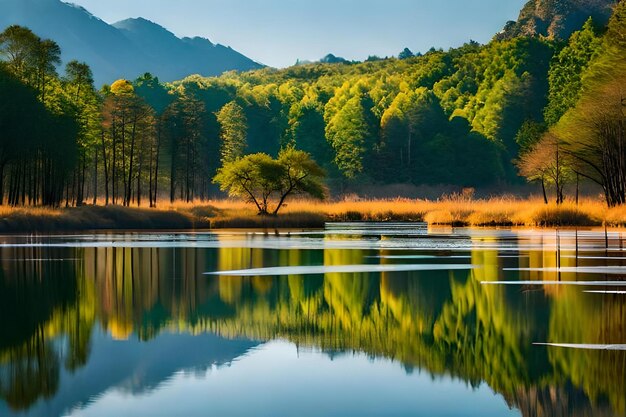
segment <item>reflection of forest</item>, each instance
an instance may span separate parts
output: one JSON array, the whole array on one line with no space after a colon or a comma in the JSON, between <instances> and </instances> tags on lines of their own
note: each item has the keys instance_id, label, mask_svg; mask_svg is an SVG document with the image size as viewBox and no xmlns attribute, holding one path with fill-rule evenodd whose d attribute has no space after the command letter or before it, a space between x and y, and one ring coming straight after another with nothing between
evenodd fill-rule
<instances>
[{"instance_id":1,"label":"reflection of forest","mask_svg":"<svg viewBox=\"0 0 626 417\"><path fill-rule=\"evenodd\" d=\"M193 334L214 333L231 338L242 337L258 340L285 338L297 344L318 347L328 351L360 351L401 362L407 368L421 368L436 376L451 375L476 386L484 381L526 415L617 415L626 413L626 356L624 352L572 350L532 346L532 342L549 341L576 343L617 343L626 341L626 311L620 298L584 294L578 287L546 288L540 291L516 287L484 286L479 282L502 278L502 266L551 266L558 261L554 251L534 251L519 259L499 258L497 251L474 251L471 263L482 266L471 273L454 271L370 274L328 274L324 276L257 277L243 278L202 276L207 271L282 265L341 265L362 263L372 251L328 249L323 251L226 248L217 250L101 248L67 249L23 249L2 249L1 259L80 258L77 262L3 261L0 283L0 395L14 409L28 409L36 400L55 396L61 367L71 372L84 366L89 360L93 330L97 324L116 339L137 338L146 342L166 330ZM523 278L552 280L556 277L532 276ZM558 262L576 262L564 256Z\"/></svg>"}]
</instances>

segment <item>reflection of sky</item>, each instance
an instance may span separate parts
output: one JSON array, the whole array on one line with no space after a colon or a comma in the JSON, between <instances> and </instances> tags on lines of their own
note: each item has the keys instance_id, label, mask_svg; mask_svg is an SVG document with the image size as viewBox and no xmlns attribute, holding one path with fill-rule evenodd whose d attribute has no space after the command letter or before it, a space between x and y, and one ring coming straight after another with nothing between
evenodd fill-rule
<instances>
[{"instance_id":1,"label":"reflection of sky","mask_svg":"<svg viewBox=\"0 0 626 417\"><path fill-rule=\"evenodd\" d=\"M407 374L399 364L384 360L373 360L363 355L344 355L330 359L327 355L317 352L299 352L293 344L282 342L272 342L250 352L231 366L196 374L179 373L166 384L151 392L134 395L115 389L110 390L85 409L69 414L74 417L87 416L99 417L148 415L153 416L335 416L496 416L519 415L519 412L509 410L503 399L484 386L475 390L462 382L444 378L433 381L429 374Z\"/></svg>"},{"instance_id":2,"label":"reflection of sky","mask_svg":"<svg viewBox=\"0 0 626 417\"><path fill-rule=\"evenodd\" d=\"M91 412L79 410L92 402L101 403L100 397L107 398L111 393L123 397L150 397L152 391L170 387L170 381L176 381L179 372L204 373L208 370L231 366L234 361L259 344L253 341L237 339L233 340L222 338L213 334L203 334L199 335L163 333L148 342L143 342L132 336L129 340L121 341L115 340L99 328L92 333L92 347L87 364L70 374L62 365L58 391L47 401L40 400L24 414L16 414L25 417L54 417L65 415L72 407L77 410L74 415L91 415ZM4 402L0 401L0 416L11 415ZM109 410L104 415L111 417L131 414L114 413ZM180 415L170 409L169 417ZM151 415L144 413L137 413L134 417ZM173 400L171 407L179 404L179 400ZM112 402L106 407L115 407Z\"/></svg>"}]
</instances>

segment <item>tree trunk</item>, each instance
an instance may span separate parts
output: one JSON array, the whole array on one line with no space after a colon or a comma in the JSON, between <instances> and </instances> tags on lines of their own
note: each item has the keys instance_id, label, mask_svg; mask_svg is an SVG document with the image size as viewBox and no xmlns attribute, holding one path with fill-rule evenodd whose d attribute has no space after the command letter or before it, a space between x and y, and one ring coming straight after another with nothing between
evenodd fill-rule
<instances>
[{"instance_id":1,"label":"tree trunk","mask_svg":"<svg viewBox=\"0 0 626 417\"><path fill-rule=\"evenodd\" d=\"M109 167L107 161L107 156L105 140L104 139L105 136L104 131L101 134L102 147L103 163L104 170L105 192L105 205L109 206Z\"/></svg>"},{"instance_id":2,"label":"tree trunk","mask_svg":"<svg viewBox=\"0 0 626 417\"><path fill-rule=\"evenodd\" d=\"M176 173L176 158L174 146L172 146L172 151L170 169L170 202L174 204L175 198L175 187L176 177L175 179ZM174 140L173 137L172 140Z\"/></svg>"},{"instance_id":3,"label":"tree trunk","mask_svg":"<svg viewBox=\"0 0 626 417\"><path fill-rule=\"evenodd\" d=\"M97 203L98 189L98 154L97 147L94 151L94 174L93 195L93 203L94 207Z\"/></svg>"},{"instance_id":4,"label":"tree trunk","mask_svg":"<svg viewBox=\"0 0 626 417\"><path fill-rule=\"evenodd\" d=\"M158 193L158 177L159 169L160 151L162 136L162 128L160 122L159 123L157 133L157 137L156 152L155 159L154 180L153 203L153 207L156 207L157 203Z\"/></svg>"},{"instance_id":5,"label":"tree trunk","mask_svg":"<svg viewBox=\"0 0 626 417\"><path fill-rule=\"evenodd\" d=\"M136 128L137 122L136 117L133 122L131 135L131 139L129 160L128 179L126 187L128 188L126 190L125 205L129 206L131 202L132 177L133 174L134 156L136 136Z\"/></svg>"},{"instance_id":6,"label":"tree trunk","mask_svg":"<svg viewBox=\"0 0 626 417\"><path fill-rule=\"evenodd\" d=\"M575 194L576 206L580 205L579 204L579 184L580 178L578 173L576 173L576 196Z\"/></svg>"},{"instance_id":7,"label":"tree trunk","mask_svg":"<svg viewBox=\"0 0 626 417\"><path fill-rule=\"evenodd\" d=\"M116 158L117 152L117 137L116 130L114 127L113 131L112 144L112 151L111 149L112 154L111 175L112 185L111 183L112 189L112 204L114 205L116 204L117 184L117 162Z\"/></svg>"}]
</instances>

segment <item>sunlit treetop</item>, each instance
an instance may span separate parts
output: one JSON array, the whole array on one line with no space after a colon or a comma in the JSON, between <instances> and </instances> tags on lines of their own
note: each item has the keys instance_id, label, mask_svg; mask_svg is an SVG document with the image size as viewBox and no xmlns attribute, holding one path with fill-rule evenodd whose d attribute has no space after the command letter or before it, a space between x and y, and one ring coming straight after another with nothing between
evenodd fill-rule
<instances>
[{"instance_id":1,"label":"sunlit treetop","mask_svg":"<svg viewBox=\"0 0 626 417\"><path fill-rule=\"evenodd\" d=\"M110 90L112 94L119 95L128 95L133 94L134 90L133 86L129 80L121 79L116 81L111 85Z\"/></svg>"}]
</instances>

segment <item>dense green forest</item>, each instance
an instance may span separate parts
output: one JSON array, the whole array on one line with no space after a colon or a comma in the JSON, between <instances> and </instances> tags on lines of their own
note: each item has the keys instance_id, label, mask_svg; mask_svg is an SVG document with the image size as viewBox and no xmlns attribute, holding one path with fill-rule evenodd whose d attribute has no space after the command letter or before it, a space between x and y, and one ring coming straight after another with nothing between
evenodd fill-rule
<instances>
[{"instance_id":1,"label":"dense green forest","mask_svg":"<svg viewBox=\"0 0 626 417\"><path fill-rule=\"evenodd\" d=\"M212 179L222 164L259 151L274 157L288 145L307 152L326 170L332 188L339 191L354 184L450 184L465 188L521 183L520 172L531 181L537 181L561 203L566 184L586 180L600 184L610 205L626 203L626 171L622 146L623 100L606 99L626 77L626 46L624 42L626 5L619 4L607 29L595 27L591 19L565 42L532 36L493 41L485 46L472 42L446 52L433 49L417 56L404 49L399 58L383 59L372 57L364 62L312 63L279 70L269 68L211 78L192 76L174 83L160 83L156 74L146 74L133 81L120 80L96 90L88 64L71 61L59 75L60 50L54 41L41 39L24 27L12 26L0 34L0 187L5 204L81 205L101 199L108 204L157 204L158 199L180 200L206 199L220 194Z\"/></svg>"}]
</instances>

